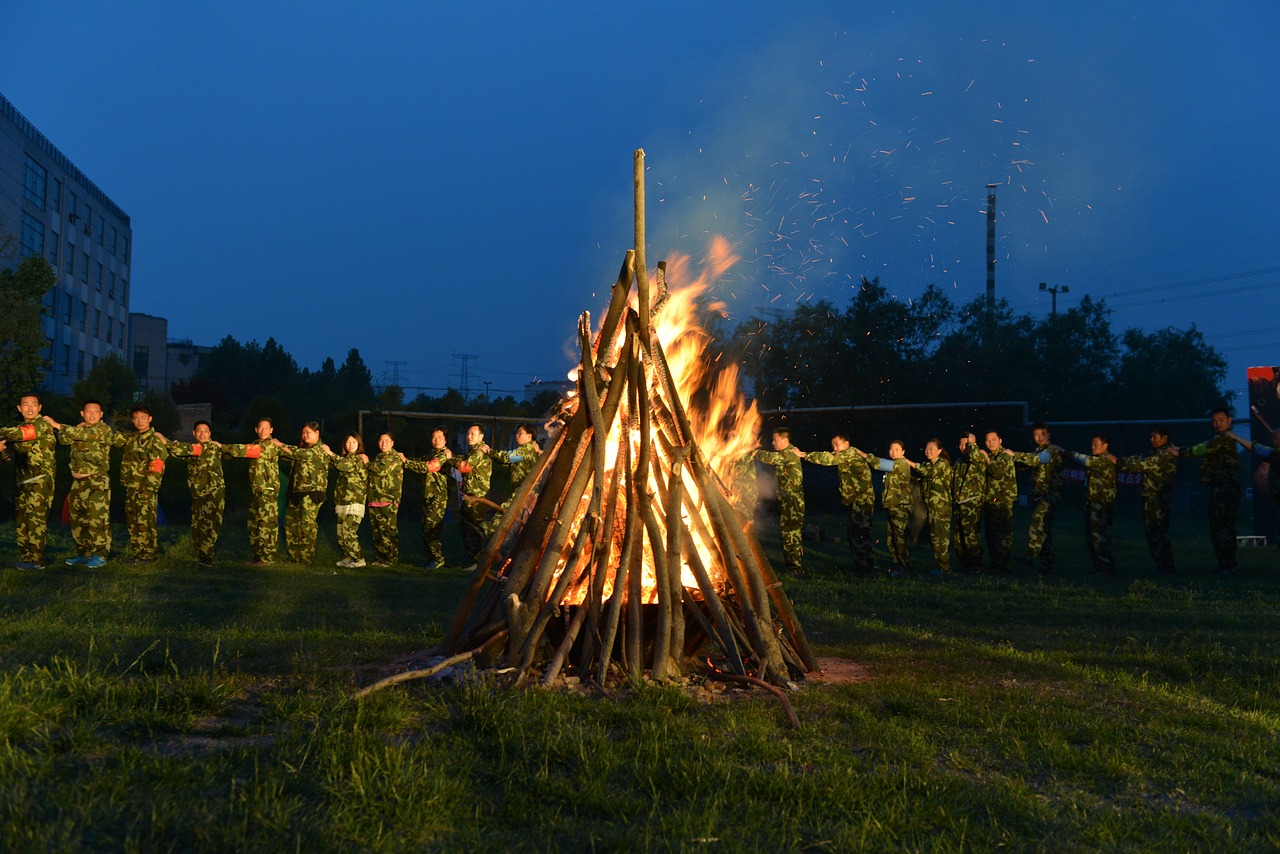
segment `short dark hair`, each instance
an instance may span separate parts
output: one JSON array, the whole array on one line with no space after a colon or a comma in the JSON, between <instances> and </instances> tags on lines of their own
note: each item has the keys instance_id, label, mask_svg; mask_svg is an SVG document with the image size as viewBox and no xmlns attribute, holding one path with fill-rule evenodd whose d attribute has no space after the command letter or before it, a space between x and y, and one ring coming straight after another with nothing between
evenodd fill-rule
<instances>
[{"instance_id":1,"label":"short dark hair","mask_svg":"<svg viewBox=\"0 0 1280 854\"><path fill-rule=\"evenodd\" d=\"M196 427L197 428L202 424L212 430L211 424L205 420L197 420L193 425L193 433Z\"/></svg>"},{"instance_id":2,"label":"short dark hair","mask_svg":"<svg viewBox=\"0 0 1280 854\"><path fill-rule=\"evenodd\" d=\"M103 408L101 402L96 399L91 398L84 400L81 404L81 410L82 410L91 404L95 404L101 409Z\"/></svg>"},{"instance_id":3,"label":"short dark hair","mask_svg":"<svg viewBox=\"0 0 1280 854\"><path fill-rule=\"evenodd\" d=\"M152 415L151 411L147 405L142 403L136 403L130 407L130 415L141 413Z\"/></svg>"},{"instance_id":4,"label":"short dark hair","mask_svg":"<svg viewBox=\"0 0 1280 854\"><path fill-rule=\"evenodd\" d=\"M1031 428L1033 431L1042 429L1047 431L1049 430L1049 426L1046 422L1042 421L1037 421L1032 424Z\"/></svg>"},{"instance_id":5,"label":"short dark hair","mask_svg":"<svg viewBox=\"0 0 1280 854\"><path fill-rule=\"evenodd\" d=\"M847 433L842 432L838 432L833 435L832 439L839 439L846 443L852 443Z\"/></svg>"},{"instance_id":6,"label":"short dark hair","mask_svg":"<svg viewBox=\"0 0 1280 854\"><path fill-rule=\"evenodd\" d=\"M531 436L536 437L537 435L537 429L531 424L527 423L523 423L517 426L517 431L522 430Z\"/></svg>"},{"instance_id":7,"label":"short dark hair","mask_svg":"<svg viewBox=\"0 0 1280 854\"><path fill-rule=\"evenodd\" d=\"M263 416L256 419L254 423L255 427L259 424L263 422L267 423L274 428L274 422L272 418L267 416Z\"/></svg>"},{"instance_id":8,"label":"short dark hair","mask_svg":"<svg viewBox=\"0 0 1280 854\"><path fill-rule=\"evenodd\" d=\"M24 399L29 397L35 399L39 403L41 402L38 394L34 391L28 391L19 395L19 403Z\"/></svg>"},{"instance_id":9,"label":"short dark hair","mask_svg":"<svg viewBox=\"0 0 1280 854\"><path fill-rule=\"evenodd\" d=\"M1154 435L1159 435L1168 438L1169 436L1169 430L1166 424L1156 424L1150 429L1150 433Z\"/></svg>"},{"instance_id":10,"label":"short dark hair","mask_svg":"<svg viewBox=\"0 0 1280 854\"><path fill-rule=\"evenodd\" d=\"M783 427L772 429L772 435L778 436L790 440L790 432L789 428Z\"/></svg>"},{"instance_id":11,"label":"short dark hair","mask_svg":"<svg viewBox=\"0 0 1280 854\"><path fill-rule=\"evenodd\" d=\"M394 444L395 438L393 433L389 430L383 430L378 435L379 440L382 436L386 436L391 439Z\"/></svg>"},{"instance_id":12,"label":"short dark hair","mask_svg":"<svg viewBox=\"0 0 1280 854\"><path fill-rule=\"evenodd\" d=\"M1219 413L1225 414L1228 418L1232 418L1232 412L1224 406L1214 407L1210 412L1211 417Z\"/></svg>"},{"instance_id":13,"label":"short dark hair","mask_svg":"<svg viewBox=\"0 0 1280 854\"><path fill-rule=\"evenodd\" d=\"M1109 439L1107 435L1102 433L1095 433L1093 438L1097 439L1102 443L1109 446Z\"/></svg>"}]
</instances>

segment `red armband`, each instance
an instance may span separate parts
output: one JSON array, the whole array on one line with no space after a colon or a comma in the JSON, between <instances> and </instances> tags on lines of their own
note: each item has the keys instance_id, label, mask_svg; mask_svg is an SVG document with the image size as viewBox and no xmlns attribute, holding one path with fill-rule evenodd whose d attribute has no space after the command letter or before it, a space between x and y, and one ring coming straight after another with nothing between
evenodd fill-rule
<instances>
[{"instance_id":1,"label":"red armband","mask_svg":"<svg viewBox=\"0 0 1280 854\"><path fill-rule=\"evenodd\" d=\"M28 423L19 424L20 437L20 441L34 441L37 437L37 430L34 424Z\"/></svg>"},{"instance_id":2,"label":"red armband","mask_svg":"<svg viewBox=\"0 0 1280 854\"><path fill-rule=\"evenodd\" d=\"M245 457L248 459L258 459L261 455L261 446L256 444L246 445Z\"/></svg>"},{"instance_id":3,"label":"red armband","mask_svg":"<svg viewBox=\"0 0 1280 854\"><path fill-rule=\"evenodd\" d=\"M192 456L199 457L202 453L202 445L197 443L192 445Z\"/></svg>"},{"instance_id":4,"label":"red armband","mask_svg":"<svg viewBox=\"0 0 1280 854\"><path fill-rule=\"evenodd\" d=\"M429 472L435 473L439 472L441 466L440 461L436 459L432 459L425 464Z\"/></svg>"},{"instance_id":5,"label":"red armband","mask_svg":"<svg viewBox=\"0 0 1280 854\"><path fill-rule=\"evenodd\" d=\"M162 473L165 465L164 460L159 458L156 458L151 460L148 466L149 470L154 473Z\"/></svg>"},{"instance_id":6,"label":"red armband","mask_svg":"<svg viewBox=\"0 0 1280 854\"><path fill-rule=\"evenodd\" d=\"M463 474L468 474L472 472L472 467L470 463L464 461L458 464L458 470Z\"/></svg>"}]
</instances>

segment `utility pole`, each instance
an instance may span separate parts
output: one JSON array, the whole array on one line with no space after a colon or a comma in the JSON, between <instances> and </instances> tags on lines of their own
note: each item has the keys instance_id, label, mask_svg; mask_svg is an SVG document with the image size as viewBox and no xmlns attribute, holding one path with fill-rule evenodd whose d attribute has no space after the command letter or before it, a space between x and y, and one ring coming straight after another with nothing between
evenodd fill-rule
<instances>
[{"instance_id":1,"label":"utility pole","mask_svg":"<svg viewBox=\"0 0 1280 854\"><path fill-rule=\"evenodd\" d=\"M470 400L470 363L479 357L473 354L456 354L451 354L454 359L461 361L461 366L457 374L460 378L459 390L464 400Z\"/></svg>"},{"instance_id":2,"label":"utility pole","mask_svg":"<svg viewBox=\"0 0 1280 854\"><path fill-rule=\"evenodd\" d=\"M1069 286L1061 285L1055 285L1049 288L1045 282L1041 282L1038 289L1042 292L1047 292L1051 294L1051 316L1056 316L1056 298L1059 293L1069 293Z\"/></svg>"},{"instance_id":3,"label":"utility pole","mask_svg":"<svg viewBox=\"0 0 1280 854\"><path fill-rule=\"evenodd\" d=\"M399 378L400 367L408 364L408 361L390 360L386 360L385 364L391 366L392 375L390 384L399 387L400 385L400 376Z\"/></svg>"},{"instance_id":4,"label":"utility pole","mask_svg":"<svg viewBox=\"0 0 1280 854\"><path fill-rule=\"evenodd\" d=\"M989 309L995 307L995 269L996 265L995 248L996 200L995 189L1000 185L992 183L987 185L988 192L987 201L987 234L986 249L987 263L986 302Z\"/></svg>"},{"instance_id":5,"label":"utility pole","mask_svg":"<svg viewBox=\"0 0 1280 854\"><path fill-rule=\"evenodd\" d=\"M485 397L486 401L490 399L489 390L492 381L483 381L485 388Z\"/></svg>"}]
</instances>

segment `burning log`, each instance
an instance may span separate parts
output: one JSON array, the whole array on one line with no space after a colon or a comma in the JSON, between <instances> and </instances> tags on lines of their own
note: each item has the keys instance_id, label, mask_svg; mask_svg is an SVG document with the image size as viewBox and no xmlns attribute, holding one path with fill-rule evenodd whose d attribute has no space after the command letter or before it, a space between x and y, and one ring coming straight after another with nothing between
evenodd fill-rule
<instances>
[{"instance_id":1,"label":"burning log","mask_svg":"<svg viewBox=\"0 0 1280 854\"><path fill-rule=\"evenodd\" d=\"M784 685L818 668L793 609L748 524L731 507L717 465L724 471L754 445L759 416L743 405L744 418L686 409L686 400L711 394L688 370L706 345L695 342L690 357L688 329L668 341L669 329L692 313L679 288L667 286L676 269L660 262L651 296L644 248L644 158L638 150L635 163L636 247L627 252L599 329L593 338L590 314L579 316L578 392L564 403L567 422L517 491L481 558L446 635L445 654L474 654L478 662L499 657L524 676L541 664L543 684L553 682L566 666L603 686L616 666L634 677L646 671L656 681L704 669L703 643L718 647L723 675ZM723 426L744 425L725 441ZM668 344L678 349L669 362Z\"/></svg>"}]
</instances>

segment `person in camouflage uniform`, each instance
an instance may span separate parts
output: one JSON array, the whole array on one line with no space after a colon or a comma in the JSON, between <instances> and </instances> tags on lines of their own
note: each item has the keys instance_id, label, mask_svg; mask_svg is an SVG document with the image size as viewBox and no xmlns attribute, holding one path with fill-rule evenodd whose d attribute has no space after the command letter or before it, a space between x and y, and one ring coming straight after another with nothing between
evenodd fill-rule
<instances>
[{"instance_id":1,"label":"person in camouflage uniform","mask_svg":"<svg viewBox=\"0 0 1280 854\"><path fill-rule=\"evenodd\" d=\"M273 421L264 417L255 425L256 443L223 444L222 456L248 458L251 496L248 514L248 530L253 560L250 565L258 567L271 565L276 559L279 541L279 498L280 488L279 447L273 436Z\"/></svg>"},{"instance_id":2,"label":"person in camouflage uniform","mask_svg":"<svg viewBox=\"0 0 1280 854\"><path fill-rule=\"evenodd\" d=\"M758 449L753 453L754 459L774 467L780 519L779 523L781 544L787 569L794 575L803 573L803 549L802 540L805 512L802 470L800 452L791 445L789 430L780 428L772 432L773 451Z\"/></svg>"},{"instance_id":3,"label":"person in camouflage uniform","mask_svg":"<svg viewBox=\"0 0 1280 854\"><path fill-rule=\"evenodd\" d=\"M59 444L70 446L70 469L72 480L68 500L71 528L77 555L64 561L68 565L95 568L105 565L111 546L110 510L111 490L109 471L113 437L111 428L104 422L101 404L95 400L85 400L80 411L82 422L79 426L63 426L49 418L49 423L57 430Z\"/></svg>"},{"instance_id":4,"label":"person in camouflage uniform","mask_svg":"<svg viewBox=\"0 0 1280 854\"><path fill-rule=\"evenodd\" d=\"M113 433L114 446L123 448L119 473L120 482L125 489L125 513L130 542L131 560L135 563L148 563L157 559L158 495L168 454L167 439L152 428L152 415L144 404L135 404L130 411L130 418L135 430L131 433Z\"/></svg>"},{"instance_id":5,"label":"person in camouflage uniform","mask_svg":"<svg viewBox=\"0 0 1280 854\"><path fill-rule=\"evenodd\" d=\"M847 535L855 570L862 574L872 574L875 570L872 526L875 496L867 455L859 449L852 447L848 435L839 432L831 440L832 452L821 451L802 453L803 460L812 464L837 467L840 499L848 510Z\"/></svg>"},{"instance_id":6,"label":"person in camouflage uniform","mask_svg":"<svg viewBox=\"0 0 1280 854\"><path fill-rule=\"evenodd\" d=\"M515 492L534 469L542 453L535 440L534 428L526 423L517 428L516 434L517 448L511 451L494 450L485 444L485 451L494 462L503 464L509 467L511 487L513 495L501 504L503 514L494 514L485 526L486 539L495 532L502 517L510 506Z\"/></svg>"},{"instance_id":7,"label":"person in camouflage uniform","mask_svg":"<svg viewBox=\"0 0 1280 854\"><path fill-rule=\"evenodd\" d=\"M1039 558L1041 574L1050 574L1055 570L1052 545L1052 523L1061 497L1063 461L1061 448L1050 443L1050 430L1045 422L1036 422L1032 428L1033 439L1036 445L1036 451L1015 453L1006 449L1005 453L1011 455L1015 463L1034 468L1030 499L1031 512L1026 553L1020 561L1032 567Z\"/></svg>"},{"instance_id":8,"label":"person in camouflage uniform","mask_svg":"<svg viewBox=\"0 0 1280 854\"><path fill-rule=\"evenodd\" d=\"M1272 432L1272 446L1268 446L1249 440L1244 439L1233 432L1227 434L1257 458L1268 465L1267 478L1268 493L1273 505L1273 537L1280 545L1280 449L1280 429Z\"/></svg>"},{"instance_id":9,"label":"person in camouflage uniform","mask_svg":"<svg viewBox=\"0 0 1280 854\"><path fill-rule=\"evenodd\" d=\"M1201 482L1208 486L1208 516L1211 539L1217 563L1216 571L1221 574L1238 570L1236 520L1242 495L1241 477L1242 473L1235 442L1230 431L1232 420L1230 413L1224 408L1216 408L1210 416L1215 435L1205 442L1182 449L1169 445L1181 457L1203 458L1201 466Z\"/></svg>"},{"instance_id":10,"label":"person in camouflage uniform","mask_svg":"<svg viewBox=\"0 0 1280 854\"><path fill-rule=\"evenodd\" d=\"M881 502L888 516L887 545L890 558L894 566L893 574L897 576L905 574L909 567L909 549L907 541L908 526L911 520L913 499L911 485L911 465L905 458L904 444L897 440L890 442L887 460L868 455L867 460L870 467L884 473Z\"/></svg>"},{"instance_id":11,"label":"person in camouflage uniform","mask_svg":"<svg viewBox=\"0 0 1280 854\"><path fill-rule=\"evenodd\" d=\"M1177 462L1177 456L1169 451L1169 430L1161 424L1150 431L1151 454L1123 457L1116 462L1119 471L1140 473L1144 529L1149 549L1159 573L1170 574L1175 571L1170 533L1173 493Z\"/></svg>"},{"instance_id":12,"label":"person in camouflage uniform","mask_svg":"<svg viewBox=\"0 0 1280 854\"><path fill-rule=\"evenodd\" d=\"M222 463L221 445L211 439L211 426L207 421L199 420L193 427L194 442L170 441L168 448L171 456L188 458L187 480L192 501L191 510L191 532L198 563L205 568L213 565L215 549L223 520L225 505L225 481Z\"/></svg>"},{"instance_id":13,"label":"person in camouflage uniform","mask_svg":"<svg viewBox=\"0 0 1280 854\"><path fill-rule=\"evenodd\" d=\"M1089 575L1116 575L1115 561L1111 545L1111 534L1114 504L1116 496L1116 462L1108 452L1109 444L1107 437L1096 434L1091 441L1091 454L1073 453L1074 459L1085 466L1087 479L1085 517L1086 538L1089 558L1094 568Z\"/></svg>"},{"instance_id":14,"label":"person in camouflage uniform","mask_svg":"<svg viewBox=\"0 0 1280 854\"><path fill-rule=\"evenodd\" d=\"M753 451L740 457L728 466L728 474L731 480L728 485L731 490L731 504L744 523L749 525L754 524L755 511L758 501L758 487L756 479L756 463Z\"/></svg>"},{"instance_id":15,"label":"person in camouflage uniform","mask_svg":"<svg viewBox=\"0 0 1280 854\"><path fill-rule=\"evenodd\" d=\"M953 467L952 495L953 501L953 538L960 571L971 574L980 572L982 564L982 556L980 532L984 499L986 488L986 473L988 462L987 454L977 445L975 434L969 433L960 437L958 454Z\"/></svg>"},{"instance_id":16,"label":"person in camouflage uniform","mask_svg":"<svg viewBox=\"0 0 1280 854\"><path fill-rule=\"evenodd\" d=\"M53 499L55 479L55 436L53 428L41 415L42 406L37 394L29 393L21 396L17 408L23 419L22 423L13 427L0 428L0 439L4 440L14 457L17 486L16 515L16 538L20 559L15 568L31 570L44 568L49 513Z\"/></svg>"},{"instance_id":17,"label":"person in camouflage uniform","mask_svg":"<svg viewBox=\"0 0 1280 854\"><path fill-rule=\"evenodd\" d=\"M1003 452L1002 441L997 431L992 430L987 432L985 439L988 460L983 516L991 573L996 574L1009 574L1012 552L1013 530L1013 512L1017 497L1017 483L1013 458Z\"/></svg>"},{"instance_id":18,"label":"person in camouflage uniform","mask_svg":"<svg viewBox=\"0 0 1280 854\"><path fill-rule=\"evenodd\" d=\"M398 522L398 511L403 489L404 456L394 450L394 438L390 432L383 432L378 439L379 454L368 464L368 489L367 500L375 557L374 566L387 567L396 565L399 555Z\"/></svg>"},{"instance_id":19,"label":"person in camouflage uniform","mask_svg":"<svg viewBox=\"0 0 1280 854\"><path fill-rule=\"evenodd\" d=\"M485 531L486 507L482 501L489 491L492 471L492 461L485 451L483 428L478 424L471 424L467 433L469 452L466 457L448 459L447 464L462 475L459 512L461 537L468 564L474 564L486 543Z\"/></svg>"},{"instance_id":20,"label":"person in camouflage uniform","mask_svg":"<svg viewBox=\"0 0 1280 854\"><path fill-rule=\"evenodd\" d=\"M925 461L918 464L908 461L921 485L921 492L926 505L927 519L936 572L950 573L950 553L953 474L949 456L938 439L930 439L924 447Z\"/></svg>"},{"instance_id":21,"label":"person in camouflage uniform","mask_svg":"<svg viewBox=\"0 0 1280 854\"><path fill-rule=\"evenodd\" d=\"M405 470L424 475L422 518L422 530L424 549L429 556L429 569L441 569L445 564L441 536L448 503L448 478L440 469L452 456L452 452L447 448L445 429L437 427L431 434L432 451L426 459L410 459L405 461Z\"/></svg>"},{"instance_id":22,"label":"person in camouflage uniform","mask_svg":"<svg viewBox=\"0 0 1280 854\"><path fill-rule=\"evenodd\" d=\"M314 562L316 543L318 532L317 520L319 508L327 496L329 459L333 454L327 445L320 443L319 423L309 422L302 428L299 446L291 446L275 440L280 456L292 462L286 508L285 525L286 547L293 562L308 565Z\"/></svg>"},{"instance_id":23,"label":"person in camouflage uniform","mask_svg":"<svg viewBox=\"0 0 1280 854\"><path fill-rule=\"evenodd\" d=\"M364 451L360 436L355 433L348 433L344 440L343 453L330 459L330 467L336 471L334 490L335 513L337 517L337 540L344 557L336 562L339 567L354 568L364 567L366 563L362 555L359 539L359 526L365 514L368 491L368 458Z\"/></svg>"}]
</instances>

